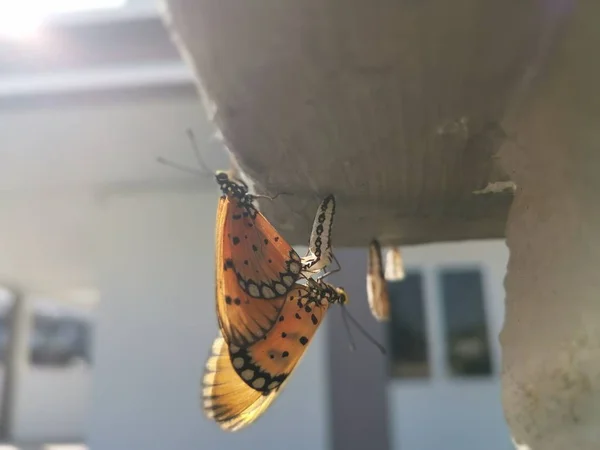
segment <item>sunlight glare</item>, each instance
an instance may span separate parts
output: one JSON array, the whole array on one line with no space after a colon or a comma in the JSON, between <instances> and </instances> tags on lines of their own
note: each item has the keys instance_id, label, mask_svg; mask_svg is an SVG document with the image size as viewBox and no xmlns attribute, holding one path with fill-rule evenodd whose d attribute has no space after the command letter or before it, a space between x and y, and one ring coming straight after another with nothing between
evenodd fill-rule
<instances>
[{"instance_id":1,"label":"sunlight glare","mask_svg":"<svg viewBox=\"0 0 600 450\"><path fill-rule=\"evenodd\" d=\"M120 8L124 6L127 0L21 0L17 1L11 0L0 0L0 35L8 38L17 39L22 39L30 37L36 34L43 24L50 18L57 15L102 9L111 9Z\"/></svg>"}]
</instances>

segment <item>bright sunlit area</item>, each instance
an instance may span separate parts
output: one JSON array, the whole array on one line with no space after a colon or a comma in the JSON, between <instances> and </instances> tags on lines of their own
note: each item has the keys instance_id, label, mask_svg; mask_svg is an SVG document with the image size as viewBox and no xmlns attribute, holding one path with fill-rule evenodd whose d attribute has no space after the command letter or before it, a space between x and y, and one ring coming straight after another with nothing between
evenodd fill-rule
<instances>
[{"instance_id":1,"label":"bright sunlit area","mask_svg":"<svg viewBox=\"0 0 600 450\"><path fill-rule=\"evenodd\" d=\"M85 12L104 11L123 7L129 0L21 0L17 1L7 0L0 0L0 36L7 38L19 39L33 36L49 21L60 16Z\"/></svg>"}]
</instances>

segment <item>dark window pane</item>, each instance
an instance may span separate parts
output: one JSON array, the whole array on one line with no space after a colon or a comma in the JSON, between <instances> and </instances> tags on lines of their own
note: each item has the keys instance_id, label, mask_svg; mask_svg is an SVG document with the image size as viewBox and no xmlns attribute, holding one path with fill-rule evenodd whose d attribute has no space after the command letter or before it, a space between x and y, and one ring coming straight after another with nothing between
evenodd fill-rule
<instances>
[{"instance_id":1,"label":"dark window pane","mask_svg":"<svg viewBox=\"0 0 600 450\"><path fill-rule=\"evenodd\" d=\"M32 318L33 322L30 339L30 361L32 365L47 366L65 366L80 361L91 364L90 340L91 329L89 321L74 314L64 313L49 313L42 310L34 311Z\"/></svg>"},{"instance_id":2,"label":"dark window pane","mask_svg":"<svg viewBox=\"0 0 600 450\"><path fill-rule=\"evenodd\" d=\"M389 335L391 351L391 374L396 377L403 378L409 378L428 377L430 373L428 358L428 347L422 283L422 275L418 273L408 273L402 281L388 282L388 288L390 300L391 316L391 324L389 328Z\"/></svg>"},{"instance_id":3,"label":"dark window pane","mask_svg":"<svg viewBox=\"0 0 600 450\"><path fill-rule=\"evenodd\" d=\"M447 365L450 373L454 376L477 376L488 375L492 374L492 369L482 285L482 277L479 270L448 270L442 272L441 277L443 309L444 316Z\"/></svg>"}]
</instances>

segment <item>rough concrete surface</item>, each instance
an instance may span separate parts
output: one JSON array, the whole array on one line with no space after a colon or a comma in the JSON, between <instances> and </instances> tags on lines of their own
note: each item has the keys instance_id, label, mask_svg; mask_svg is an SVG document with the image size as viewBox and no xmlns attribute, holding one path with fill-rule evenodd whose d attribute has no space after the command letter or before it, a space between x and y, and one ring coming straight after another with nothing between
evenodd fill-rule
<instances>
[{"instance_id":1,"label":"rough concrete surface","mask_svg":"<svg viewBox=\"0 0 600 450\"><path fill-rule=\"evenodd\" d=\"M189 64L195 68L202 96L227 145L243 169L256 183L258 192L290 192L295 195L261 202L261 209L293 244L305 244L319 200L329 193L337 194L338 204L334 238L336 245L362 246L375 236L385 245L502 237L513 192L474 195L473 191L484 189L489 182L507 181L495 158L501 143L508 141L500 124L538 66L548 32L556 26L555 13L548 2L473 0L416 2L412 1L313 0L240 2L233 0L167 0L167 19L173 35Z\"/></svg>"}]
</instances>

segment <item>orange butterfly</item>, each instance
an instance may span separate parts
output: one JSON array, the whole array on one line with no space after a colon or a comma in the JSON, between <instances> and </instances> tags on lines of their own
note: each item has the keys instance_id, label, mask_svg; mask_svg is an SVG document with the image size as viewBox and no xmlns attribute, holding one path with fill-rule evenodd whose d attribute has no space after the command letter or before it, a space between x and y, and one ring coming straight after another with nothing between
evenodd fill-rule
<instances>
[{"instance_id":1,"label":"orange butterfly","mask_svg":"<svg viewBox=\"0 0 600 450\"><path fill-rule=\"evenodd\" d=\"M250 345L263 338L276 322L285 303L286 296L294 286L302 271L301 258L257 209L254 205L255 196L249 193L246 185L232 181L226 173L220 172L215 176L223 194L218 203L216 226L216 290L217 312L220 328L226 342L242 348Z\"/></svg>"},{"instance_id":2,"label":"orange butterfly","mask_svg":"<svg viewBox=\"0 0 600 450\"><path fill-rule=\"evenodd\" d=\"M241 179L241 170L232 156L231 162L232 168L229 172L217 172L215 178L223 194L219 200L216 219L216 307L219 324L223 337L227 343L241 347L250 345L262 338L273 327L284 305L286 297L300 276L303 269L303 263L300 257L258 210L254 204L254 199L260 196L250 194L248 187ZM188 135L199 164L205 172L210 172L202 158L192 132L188 130ZM194 173L198 172L160 157L159 162L178 169Z\"/></svg>"},{"instance_id":3,"label":"orange butterfly","mask_svg":"<svg viewBox=\"0 0 600 450\"><path fill-rule=\"evenodd\" d=\"M330 304L347 304L347 296L344 290L320 281L309 279L307 285L295 284L294 288L286 297L286 301L276 324L263 339L245 347L229 344L220 336L215 340L212 347L212 353L206 364L202 390L203 408L207 416L217 422L221 428L230 431L236 431L252 423L267 409L277 396L300 360L325 316Z\"/></svg>"}]
</instances>

